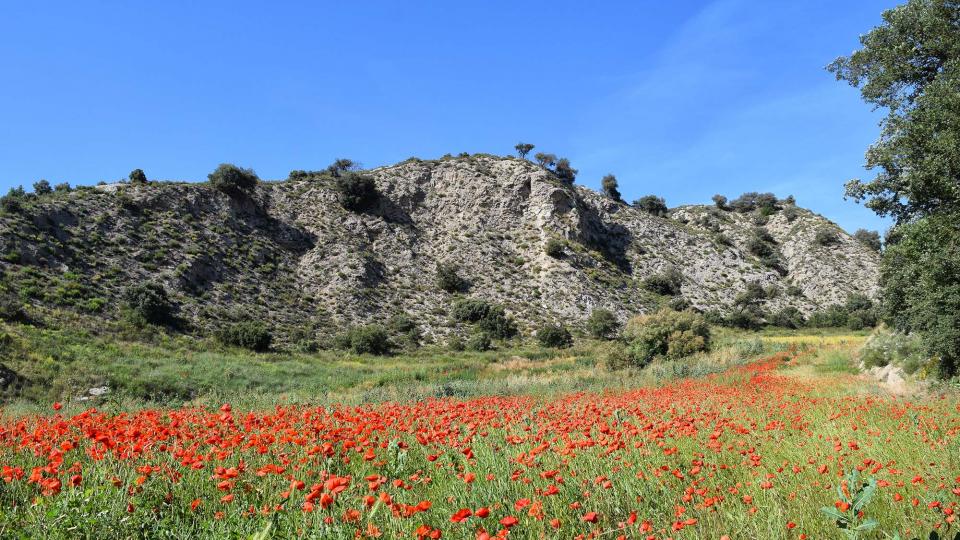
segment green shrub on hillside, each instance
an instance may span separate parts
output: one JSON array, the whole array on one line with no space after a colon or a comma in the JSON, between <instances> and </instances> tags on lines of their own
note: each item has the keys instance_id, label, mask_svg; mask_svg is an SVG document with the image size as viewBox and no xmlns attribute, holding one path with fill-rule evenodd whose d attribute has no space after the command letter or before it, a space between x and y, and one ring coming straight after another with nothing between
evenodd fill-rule
<instances>
[{"instance_id":1,"label":"green shrub on hillside","mask_svg":"<svg viewBox=\"0 0 960 540\"><path fill-rule=\"evenodd\" d=\"M121 296L121 309L128 320L136 326L144 326L148 324L156 324L160 325L169 324L173 317L173 305L168 296L166 290L162 285L155 283L145 283L128 287Z\"/></svg>"},{"instance_id":2,"label":"green shrub on hillside","mask_svg":"<svg viewBox=\"0 0 960 540\"><path fill-rule=\"evenodd\" d=\"M367 210L375 204L379 196L374 179L368 176L349 172L347 172L336 177L335 188L340 198L340 203L345 209L357 212L361 212Z\"/></svg>"},{"instance_id":3,"label":"green shrub on hillside","mask_svg":"<svg viewBox=\"0 0 960 540\"><path fill-rule=\"evenodd\" d=\"M238 195L249 192L254 189L260 180L252 169L244 169L232 164L220 164L213 172L208 175L208 179L212 187L218 190L231 195Z\"/></svg>"},{"instance_id":4,"label":"green shrub on hillside","mask_svg":"<svg viewBox=\"0 0 960 540\"><path fill-rule=\"evenodd\" d=\"M814 240L817 245L826 246L837 244L840 240L838 233L834 228L827 226L822 226L816 230Z\"/></svg>"},{"instance_id":5,"label":"green shrub on hillside","mask_svg":"<svg viewBox=\"0 0 960 540\"><path fill-rule=\"evenodd\" d=\"M131 184L147 184L147 177L142 169L137 168L130 173L128 177Z\"/></svg>"},{"instance_id":6,"label":"green shrub on hillside","mask_svg":"<svg viewBox=\"0 0 960 540\"><path fill-rule=\"evenodd\" d=\"M220 329L215 332L216 339L221 343L225 345L239 347L254 351L262 352L270 349L273 337L269 329L262 323L255 321L242 321L244 322L231 323Z\"/></svg>"},{"instance_id":7,"label":"green shrub on hillside","mask_svg":"<svg viewBox=\"0 0 960 540\"><path fill-rule=\"evenodd\" d=\"M516 324L506 313L502 306L492 304L484 300L467 298L456 301L451 310L452 317L455 321L465 323L475 323L478 329L489 334L492 338L501 339L509 339L516 335L517 331Z\"/></svg>"},{"instance_id":8,"label":"green shrub on hillside","mask_svg":"<svg viewBox=\"0 0 960 540\"><path fill-rule=\"evenodd\" d=\"M569 347L573 344L573 340L572 336L566 327L560 324L555 324L551 323L543 326L537 330L536 335L538 341L541 346L555 348L565 348Z\"/></svg>"},{"instance_id":9,"label":"green shrub on hillside","mask_svg":"<svg viewBox=\"0 0 960 540\"><path fill-rule=\"evenodd\" d=\"M680 293L683 277L682 273L673 266L667 268L661 273L650 276L644 279L642 283L643 288L649 291L666 296L673 296Z\"/></svg>"},{"instance_id":10,"label":"green shrub on hillside","mask_svg":"<svg viewBox=\"0 0 960 540\"><path fill-rule=\"evenodd\" d=\"M480 352L489 351L492 347L492 341L490 335L485 332L481 331L473 333L463 346L463 347L471 351Z\"/></svg>"},{"instance_id":11,"label":"green shrub on hillside","mask_svg":"<svg viewBox=\"0 0 960 540\"><path fill-rule=\"evenodd\" d=\"M710 341L710 328L702 316L691 311L679 312L665 309L652 314L634 317L627 324L623 332L632 364L641 367L658 358L679 359L709 349Z\"/></svg>"},{"instance_id":12,"label":"green shrub on hillside","mask_svg":"<svg viewBox=\"0 0 960 540\"><path fill-rule=\"evenodd\" d=\"M442 290L451 293L461 292L467 288L467 281L459 275L459 269L456 265L449 263L438 263L436 270L436 282L438 287Z\"/></svg>"},{"instance_id":13,"label":"green shrub on hillside","mask_svg":"<svg viewBox=\"0 0 960 540\"><path fill-rule=\"evenodd\" d=\"M389 332L382 326L374 324L364 326L352 327L335 337L334 344L337 348L347 349L356 354L369 354L381 356L388 355L393 351L394 345L390 339Z\"/></svg>"},{"instance_id":14,"label":"green shrub on hillside","mask_svg":"<svg viewBox=\"0 0 960 540\"><path fill-rule=\"evenodd\" d=\"M596 339L611 339L615 338L620 328L620 324L613 312L605 309L594 309L586 321L586 329L590 336Z\"/></svg>"},{"instance_id":15,"label":"green shrub on hillside","mask_svg":"<svg viewBox=\"0 0 960 540\"><path fill-rule=\"evenodd\" d=\"M544 244L544 252L550 257L558 259L564 255L565 242L557 238L551 238Z\"/></svg>"}]
</instances>

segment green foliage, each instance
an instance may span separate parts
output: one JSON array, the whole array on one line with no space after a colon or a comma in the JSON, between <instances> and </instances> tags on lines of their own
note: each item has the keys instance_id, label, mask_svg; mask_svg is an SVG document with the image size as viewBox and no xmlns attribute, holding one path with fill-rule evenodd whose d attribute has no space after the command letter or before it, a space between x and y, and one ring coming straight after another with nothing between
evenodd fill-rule
<instances>
[{"instance_id":1,"label":"green foliage","mask_svg":"<svg viewBox=\"0 0 960 540\"><path fill-rule=\"evenodd\" d=\"M459 275L459 267L451 263L438 263L436 270L436 284L440 289L450 293L455 293L464 291L468 285L465 279Z\"/></svg>"},{"instance_id":2,"label":"green foliage","mask_svg":"<svg viewBox=\"0 0 960 540\"><path fill-rule=\"evenodd\" d=\"M891 364L899 366L908 374L913 374L926 365L929 361L925 345L918 334L909 335L878 328L866 341L860 352L860 356L866 367L882 367Z\"/></svg>"},{"instance_id":3,"label":"green foliage","mask_svg":"<svg viewBox=\"0 0 960 540\"><path fill-rule=\"evenodd\" d=\"M727 197L719 194L715 194L712 198L712 200L717 208L721 210L725 210L728 209L728 201Z\"/></svg>"},{"instance_id":4,"label":"green foliage","mask_svg":"<svg viewBox=\"0 0 960 540\"><path fill-rule=\"evenodd\" d=\"M838 233L833 227L826 226L822 226L815 231L814 241L817 245L824 246L828 246L838 244L840 240Z\"/></svg>"},{"instance_id":5,"label":"green foliage","mask_svg":"<svg viewBox=\"0 0 960 540\"><path fill-rule=\"evenodd\" d=\"M539 328L536 333L538 343L542 346L556 348L568 348L573 344L573 340L572 336L566 327L560 324L549 323Z\"/></svg>"},{"instance_id":6,"label":"green foliage","mask_svg":"<svg viewBox=\"0 0 960 540\"><path fill-rule=\"evenodd\" d=\"M733 309L724 318L723 324L741 329L757 329L762 326L767 316L763 308L763 303L767 298L767 292L761 284L754 282L749 282L741 292L734 298Z\"/></svg>"},{"instance_id":7,"label":"green foliage","mask_svg":"<svg viewBox=\"0 0 960 540\"><path fill-rule=\"evenodd\" d=\"M58 193L66 193L70 192L72 188L68 182L64 182L54 185L54 191Z\"/></svg>"},{"instance_id":8,"label":"green foliage","mask_svg":"<svg viewBox=\"0 0 960 540\"><path fill-rule=\"evenodd\" d=\"M909 0L905 5L883 12L883 23L861 37L862 48L847 57L840 57L828 67L837 77L860 89L864 101L887 110L878 141L867 149L866 168L880 170L871 181L851 180L846 187L846 194L882 216L892 215L897 222L889 234L881 274L884 315L899 332L920 332L929 354L936 358L940 377L956 375L960 361L960 233L957 225L960 212L960 78L960 34L957 30L960 14L956 2L944 0Z\"/></svg>"},{"instance_id":9,"label":"green foliage","mask_svg":"<svg viewBox=\"0 0 960 540\"><path fill-rule=\"evenodd\" d=\"M811 314L807 322L808 326L825 328L832 327L846 327L852 330L857 330L875 326L878 321L877 309L872 300L861 294L855 293L850 295L843 305L832 305Z\"/></svg>"},{"instance_id":10,"label":"green foliage","mask_svg":"<svg viewBox=\"0 0 960 540\"><path fill-rule=\"evenodd\" d=\"M774 239L766 229L762 227L753 227L746 243L746 247L751 254L757 257L763 265L775 270L782 275L786 275L787 271L784 265Z\"/></svg>"},{"instance_id":11,"label":"green foliage","mask_svg":"<svg viewBox=\"0 0 960 540\"><path fill-rule=\"evenodd\" d=\"M544 251L550 257L559 259L563 256L566 243L562 240L558 238L551 238L544 244Z\"/></svg>"},{"instance_id":12,"label":"green foliage","mask_svg":"<svg viewBox=\"0 0 960 540\"><path fill-rule=\"evenodd\" d=\"M882 248L882 244L880 236L877 231L871 231L860 228L853 235L853 237L874 251L880 252Z\"/></svg>"},{"instance_id":13,"label":"green foliage","mask_svg":"<svg viewBox=\"0 0 960 540\"><path fill-rule=\"evenodd\" d=\"M892 215L898 223L905 223L938 211L953 212L960 210L960 91L960 33L957 29L960 16L956 2L945 0L909 0L903 6L883 12L883 23L860 37L862 47L849 56L839 58L827 67L840 80L860 89L862 97L867 103L887 111L878 141L868 148L865 168L879 170L875 178L867 182L852 180L847 185L846 194L883 216Z\"/></svg>"},{"instance_id":14,"label":"green foliage","mask_svg":"<svg viewBox=\"0 0 960 540\"><path fill-rule=\"evenodd\" d=\"M148 181L146 176L143 170L138 168L133 170L128 177L132 185L133 184L146 184Z\"/></svg>"},{"instance_id":15,"label":"green foliage","mask_svg":"<svg viewBox=\"0 0 960 540\"><path fill-rule=\"evenodd\" d=\"M709 349L710 341L710 328L702 316L691 311L679 312L665 309L650 315L637 316L629 320L622 334L628 346L631 363L635 366L641 367L658 358L679 359Z\"/></svg>"},{"instance_id":16,"label":"green foliage","mask_svg":"<svg viewBox=\"0 0 960 540\"><path fill-rule=\"evenodd\" d=\"M492 347L492 341L490 335L484 331L480 331L472 334L464 345L465 349L471 351L482 352L490 350Z\"/></svg>"},{"instance_id":17,"label":"green foliage","mask_svg":"<svg viewBox=\"0 0 960 540\"><path fill-rule=\"evenodd\" d=\"M21 185L16 187L11 187L6 195L0 198L0 209L7 213L15 213L20 211L23 207L22 203L27 199L27 195Z\"/></svg>"},{"instance_id":18,"label":"green foliage","mask_svg":"<svg viewBox=\"0 0 960 540\"><path fill-rule=\"evenodd\" d=\"M338 158L326 168L327 173L336 178L338 178L345 173L356 168L356 164L352 160L345 158Z\"/></svg>"},{"instance_id":19,"label":"green foliage","mask_svg":"<svg viewBox=\"0 0 960 540\"><path fill-rule=\"evenodd\" d=\"M339 195L341 204L345 209L357 212L361 212L367 210L378 200L379 196L375 183L372 177L364 175L352 173L340 174L336 179L335 188Z\"/></svg>"},{"instance_id":20,"label":"green foliage","mask_svg":"<svg viewBox=\"0 0 960 540\"><path fill-rule=\"evenodd\" d=\"M553 154L548 153L538 152L534 157L537 162L541 167L549 169L553 167L557 162L557 156Z\"/></svg>"},{"instance_id":21,"label":"green foliage","mask_svg":"<svg viewBox=\"0 0 960 540\"><path fill-rule=\"evenodd\" d=\"M653 195L646 195L635 201L634 200L633 206L640 210L656 216L666 216L669 211L664 198Z\"/></svg>"},{"instance_id":22,"label":"green foliage","mask_svg":"<svg viewBox=\"0 0 960 540\"><path fill-rule=\"evenodd\" d=\"M806 322L801 312L796 307L788 306L778 311L774 312L770 317L769 324L780 327L794 329L802 327Z\"/></svg>"},{"instance_id":23,"label":"green foliage","mask_svg":"<svg viewBox=\"0 0 960 540\"><path fill-rule=\"evenodd\" d=\"M230 323L214 332L216 339L221 343L228 346L235 346L254 351L262 352L269 350L273 339L272 334L268 328L262 323L257 321L242 321L244 322Z\"/></svg>"},{"instance_id":24,"label":"green foliage","mask_svg":"<svg viewBox=\"0 0 960 540\"><path fill-rule=\"evenodd\" d=\"M516 325L506 313L502 306L490 304L489 302L479 299L459 299L450 310L454 321L476 324L478 329L489 334L492 338L503 339L509 339L516 335L517 331Z\"/></svg>"},{"instance_id":25,"label":"green foliage","mask_svg":"<svg viewBox=\"0 0 960 540\"><path fill-rule=\"evenodd\" d=\"M620 324L613 312L606 309L594 309L586 321L586 329L590 336L596 339L602 339L606 340L615 338L620 328Z\"/></svg>"},{"instance_id":26,"label":"green foliage","mask_svg":"<svg viewBox=\"0 0 960 540\"><path fill-rule=\"evenodd\" d=\"M53 190L50 183L46 180L42 179L33 184L33 188L34 194L40 196L50 194Z\"/></svg>"},{"instance_id":27,"label":"green foliage","mask_svg":"<svg viewBox=\"0 0 960 540\"><path fill-rule=\"evenodd\" d=\"M363 326L351 328L344 332L338 340L338 344L343 348L349 348L354 354L369 354L381 356L387 355L391 353L394 347L388 332L383 326L372 324Z\"/></svg>"},{"instance_id":28,"label":"green foliage","mask_svg":"<svg viewBox=\"0 0 960 540\"><path fill-rule=\"evenodd\" d=\"M478 322L489 314L493 308L490 303L481 299L467 298L458 300L454 303L451 310L451 314L454 320L458 322Z\"/></svg>"},{"instance_id":29,"label":"green foliage","mask_svg":"<svg viewBox=\"0 0 960 540\"><path fill-rule=\"evenodd\" d=\"M873 498L878 488L876 479L871 478L867 481L861 481L858 470L854 467L844 478L842 485L837 485L836 492L838 497L837 502L833 507L822 507L820 512L835 522L835 526L843 532L845 537L854 540L861 538L870 534L879 524L875 519L864 517L864 510Z\"/></svg>"},{"instance_id":30,"label":"green foliage","mask_svg":"<svg viewBox=\"0 0 960 540\"><path fill-rule=\"evenodd\" d=\"M578 173L577 169L572 168L568 159L566 158L559 158L556 162L554 173L558 179L567 184L573 184Z\"/></svg>"},{"instance_id":31,"label":"green foliage","mask_svg":"<svg viewBox=\"0 0 960 540\"><path fill-rule=\"evenodd\" d=\"M527 154L536 147L532 144L520 142L514 147L518 154L521 159L526 159Z\"/></svg>"},{"instance_id":32,"label":"green foliage","mask_svg":"<svg viewBox=\"0 0 960 540\"><path fill-rule=\"evenodd\" d=\"M601 186L604 194L611 199L617 201L621 201L622 197L618 187L618 182L616 178L613 174L608 174L601 179Z\"/></svg>"},{"instance_id":33,"label":"green foliage","mask_svg":"<svg viewBox=\"0 0 960 540\"><path fill-rule=\"evenodd\" d=\"M422 334L419 327L413 319L405 313L401 313L390 318L387 324L387 328L392 340L402 344L407 348L414 348L418 346L422 338Z\"/></svg>"},{"instance_id":34,"label":"green foliage","mask_svg":"<svg viewBox=\"0 0 960 540\"><path fill-rule=\"evenodd\" d=\"M684 311L692 308L691 302L685 298L681 296L676 296L668 301L667 305L671 310L678 311Z\"/></svg>"},{"instance_id":35,"label":"green foliage","mask_svg":"<svg viewBox=\"0 0 960 540\"><path fill-rule=\"evenodd\" d=\"M252 169L244 169L232 164L220 164L213 172L208 175L208 179L212 187L218 190L233 196L244 194L254 189L260 180Z\"/></svg>"},{"instance_id":36,"label":"green foliage","mask_svg":"<svg viewBox=\"0 0 960 540\"><path fill-rule=\"evenodd\" d=\"M927 353L938 359L938 372L943 378L957 374L960 363L960 213L951 215L943 214L932 215L912 223L899 226L899 241L886 247L881 267L881 281L884 317L898 330L905 333L918 332L923 335Z\"/></svg>"},{"instance_id":37,"label":"green foliage","mask_svg":"<svg viewBox=\"0 0 960 540\"><path fill-rule=\"evenodd\" d=\"M141 327L147 324L156 324L160 325L169 324L173 319L173 305L168 296L165 288L157 283L142 283L126 288L121 297L121 309L131 323Z\"/></svg>"},{"instance_id":38,"label":"green foliage","mask_svg":"<svg viewBox=\"0 0 960 540\"><path fill-rule=\"evenodd\" d=\"M757 210L768 213L772 213L778 209L778 198L772 193L766 193L748 192L743 194L729 203L730 208L736 212L745 213Z\"/></svg>"},{"instance_id":39,"label":"green foliage","mask_svg":"<svg viewBox=\"0 0 960 540\"><path fill-rule=\"evenodd\" d=\"M662 273L645 278L642 283L643 288L654 293L669 296L673 296L680 293L683 279L682 273L674 267L670 266L665 269Z\"/></svg>"}]
</instances>

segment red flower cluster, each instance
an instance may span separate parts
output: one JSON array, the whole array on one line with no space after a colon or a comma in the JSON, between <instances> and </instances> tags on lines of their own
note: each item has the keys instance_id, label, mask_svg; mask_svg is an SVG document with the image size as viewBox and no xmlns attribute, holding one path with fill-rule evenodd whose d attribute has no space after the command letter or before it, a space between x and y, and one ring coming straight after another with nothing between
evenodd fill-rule
<instances>
[{"instance_id":1,"label":"red flower cluster","mask_svg":"<svg viewBox=\"0 0 960 540\"><path fill-rule=\"evenodd\" d=\"M215 411L201 409L151 410L113 415L92 408L68 419L59 415L9 420L0 425L0 476L5 484L4 504L15 506L82 487L109 491L124 500L126 510L208 517L217 520L250 519L269 514L287 515L294 534L315 526L359 537L400 536L409 538L539 536L560 528L566 537L594 537L607 533L637 538L690 537L736 532L729 516L764 527L774 515L783 529L775 535L821 536L831 525L808 510L792 510L793 505L808 500L810 509L830 504L845 470L855 468L879 480L884 526L903 531L951 527L960 508L960 472L934 457L960 445L960 409L950 400L922 404L870 396L819 397L822 381L787 378L775 370L792 357L785 353L717 376L622 392L566 395L549 401L526 397L489 397L464 401L446 399L333 408L290 406L263 412L238 412L227 404ZM927 458L904 455L904 441Z\"/></svg>"}]
</instances>

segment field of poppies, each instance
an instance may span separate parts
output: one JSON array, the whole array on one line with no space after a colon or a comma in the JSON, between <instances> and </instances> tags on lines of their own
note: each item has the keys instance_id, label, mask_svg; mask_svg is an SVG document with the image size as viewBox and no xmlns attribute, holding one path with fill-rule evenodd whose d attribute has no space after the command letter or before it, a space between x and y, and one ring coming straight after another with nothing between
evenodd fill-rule
<instances>
[{"instance_id":1,"label":"field of poppies","mask_svg":"<svg viewBox=\"0 0 960 540\"><path fill-rule=\"evenodd\" d=\"M793 348L704 377L679 379L659 386L551 396L500 396L432 399L348 406L287 405L265 410L243 410L226 402L218 408L147 409L128 413L108 413L94 408L66 416L57 402L45 415L4 415L0 421L0 538L470 538L875 538L954 537L960 505L960 399L945 390L905 398L890 397L857 374L823 367L822 350Z\"/></svg>"}]
</instances>

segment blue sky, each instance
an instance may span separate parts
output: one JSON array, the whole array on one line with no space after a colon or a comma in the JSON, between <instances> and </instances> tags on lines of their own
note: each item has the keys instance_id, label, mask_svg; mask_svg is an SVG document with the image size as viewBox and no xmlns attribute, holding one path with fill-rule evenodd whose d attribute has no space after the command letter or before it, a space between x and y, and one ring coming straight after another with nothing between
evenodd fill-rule
<instances>
[{"instance_id":1,"label":"blue sky","mask_svg":"<svg viewBox=\"0 0 960 540\"><path fill-rule=\"evenodd\" d=\"M880 22L880 13L895 1L851 0L664 2L634 1L587 3L579 2L420 2L408 0L369 2L8 2L0 6L0 189L45 179L82 185L124 177L132 168L143 168L151 179L199 180L223 161L254 168L263 179L284 178L291 169L320 169L337 157L351 157L369 168L415 156L426 158L465 151L507 154L520 139L569 159L580 172L577 182L596 188L603 174L616 173L628 201L650 193L665 196L669 205L708 202L714 192L734 196L744 191L773 191L829 217L846 228L884 229L888 223L841 196L846 179L873 175L862 168L864 150L876 138L880 116L860 101L858 91L834 80L822 67L858 46L858 36Z\"/></svg>"}]
</instances>

